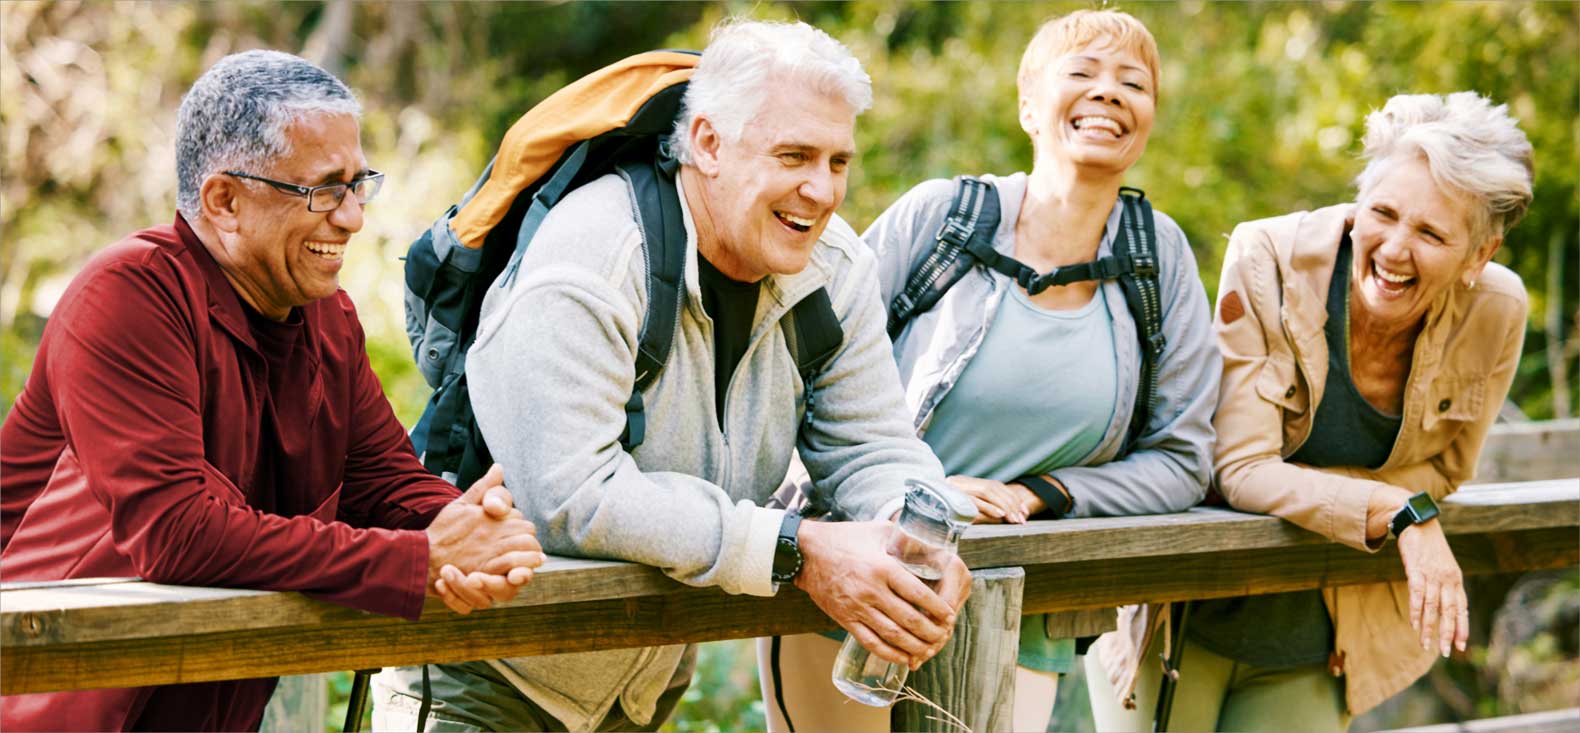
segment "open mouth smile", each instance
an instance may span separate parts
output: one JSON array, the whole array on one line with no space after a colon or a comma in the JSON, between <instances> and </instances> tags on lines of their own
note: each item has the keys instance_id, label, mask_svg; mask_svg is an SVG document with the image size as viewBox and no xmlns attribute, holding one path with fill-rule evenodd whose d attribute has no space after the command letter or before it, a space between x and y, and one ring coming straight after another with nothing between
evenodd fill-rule
<instances>
[{"instance_id":1,"label":"open mouth smile","mask_svg":"<svg viewBox=\"0 0 1580 733\"><path fill-rule=\"evenodd\" d=\"M337 243L314 241L308 241L304 244L308 250L321 258L337 262L342 260L348 243Z\"/></svg>"},{"instance_id":2,"label":"open mouth smile","mask_svg":"<svg viewBox=\"0 0 1580 733\"><path fill-rule=\"evenodd\" d=\"M1395 272L1387 269L1373 260L1371 270L1372 279L1379 291L1388 296L1396 296L1401 295L1415 284L1416 276Z\"/></svg>"},{"instance_id":3,"label":"open mouth smile","mask_svg":"<svg viewBox=\"0 0 1580 733\"><path fill-rule=\"evenodd\" d=\"M813 218L805 218L797 216L781 211L773 211L775 217L785 226L797 232L802 233L809 232L817 220Z\"/></svg>"},{"instance_id":4,"label":"open mouth smile","mask_svg":"<svg viewBox=\"0 0 1580 733\"><path fill-rule=\"evenodd\" d=\"M1099 116L1083 116L1075 118L1071 122L1072 128L1086 136L1099 136L1105 134L1114 139L1122 137L1125 133L1122 125L1117 121L1107 117Z\"/></svg>"}]
</instances>

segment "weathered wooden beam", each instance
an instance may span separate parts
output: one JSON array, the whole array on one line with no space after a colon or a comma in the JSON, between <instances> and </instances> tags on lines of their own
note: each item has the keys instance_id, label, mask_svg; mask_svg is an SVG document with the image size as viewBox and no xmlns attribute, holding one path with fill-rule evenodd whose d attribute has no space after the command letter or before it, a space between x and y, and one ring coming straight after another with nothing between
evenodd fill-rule
<instances>
[{"instance_id":1,"label":"weathered wooden beam","mask_svg":"<svg viewBox=\"0 0 1580 733\"><path fill-rule=\"evenodd\" d=\"M413 623L373 616L357 621L95 642L8 647L0 662L0 678L6 694L64 689L158 684L345 669L706 641L827 630L834 626L805 595L792 590L783 598L732 597L712 589L690 589L662 595L554 605L521 606L457 617L437 617ZM1339 546L1316 546L1157 558L1105 560L1028 567L1023 613L1111 607L1128 603L1219 597L1400 578L1399 560L1388 553L1370 555ZM1456 536L1451 539L1464 570L1470 574L1580 565L1580 551L1570 527L1508 534Z\"/></svg>"},{"instance_id":2,"label":"weathered wooden beam","mask_svg":"<svg viewBox=\"0 0 1580 733\"><path fill-rule=\"evenodd\" d=\"M1020 568L997 568L973 571L972 595L958 617L952 637L936 656L910 675L907 684L925 699L948 711L948 715L920 702L902 701L891 708L891 731L959 733L962 727L975 733L999 733L1011 730L1016 667L1025 574ZM958 724L948 716L958 717Z\"/></svg>"},{"instance_id":3,"label":"weathered wooden beam","mask_svg":"<svg viewBox=\"0 0 1580 733\"><path fill-rule=\"evenodd\" d=\"M1495 424L1490 430L1479 457L1474 482L1485 483L1541 480L1575 476L1580 458L1580 419Z\"/></svg>"},{"instance_id":4,"label":"weathered wooden beam","mask_svg":"<svg viewBox=\"0 0 1580 733\"><path fill-rule=\"evenodd\" d=\"M0 691L7 693L170 683L690 642L825 630L834 626L804 595L791 589L778 598L737 597L678 584L652 568L622 563L556 558L539 573L532 586L506 607L459 618L435 604L416 624L354 611L289 593L174 587L132 582L73 581L0 586ZM962 544L962 553L974 567L1028 565L1024 613L1100 609L1128 603L1228 596L1397 578L1401 568L1391 549L1373 556L1326 542L1277 519L1201 508L1182 515L1035 523L1026 527L974 527ZM1580 482L1570 481L1465 490L1444 505L1444 525L1468 574L1580 565L1574 532L1580 525Z\"/></svg>"}]
</instances>

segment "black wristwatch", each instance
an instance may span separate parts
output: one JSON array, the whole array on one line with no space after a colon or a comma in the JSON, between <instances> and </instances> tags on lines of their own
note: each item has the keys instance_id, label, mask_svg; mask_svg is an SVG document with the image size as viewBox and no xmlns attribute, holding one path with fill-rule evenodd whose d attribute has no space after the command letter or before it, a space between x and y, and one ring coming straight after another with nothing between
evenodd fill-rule
<instances>
[{"instance_id":1,"label":"black wristwatch","mask_svg":"<svg viewBox=\"0 0 1580 733\"><path fill-rule=\"evenodd\" d=\"M802 568L803 557L799 549L798 538L798 531L802 518L796 510L786 510L777 539L772 564L772 580L776 585L793 581Z\"/></svg>"},{"instance_id":2,"label":"black wristwatch","mask_svg":"<svg viewBox=\"0 0 1580 733\"><path fill-rule=\"evenodd\" d=\"M1420 492L1410 497L1401 509L1394 516L1389 525L1390 536L1397 538L1402 531L1411 526L1429 521L1439 515L1439 508L1428 492Z\"/></svg>"}]
</instances>

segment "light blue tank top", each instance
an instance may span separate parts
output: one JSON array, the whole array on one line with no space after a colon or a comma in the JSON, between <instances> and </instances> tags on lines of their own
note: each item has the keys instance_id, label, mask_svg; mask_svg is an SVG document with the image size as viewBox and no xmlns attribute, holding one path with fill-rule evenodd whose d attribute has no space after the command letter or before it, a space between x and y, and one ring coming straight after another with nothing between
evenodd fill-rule
<instances>
[{"instance_id":1,"label":"light blue tank top","mask_svg":"<svg viewBox=\"0 0 1580 733\"><path fill-rule=\"evenodd\" d=\"M1078 464L1098 446L1116 408L1117 358L1113 338L1113 325L1101 288L1081 309L1053 312L1035 305L1019 287L1009 287L979 350L935 410L923 438L938 456L947 472L1004 481Z\"/></svg>"},{"instance_id":2,"label":"light blue tank top","mask_svg":"<svg viewBox=\"0 0 1580 733\"><path fill-rule=\"evenodd\" d=\"M940 459L947 472L1004 481L1078 464L1099 446L1117 403L1117 355L1113 340L1113 323L1101 288L1085 306L1071 311L1050 311L1033 304L1019 287L1009 287L979 350L939 404L923 437ZM1045 615L1023 617L1017 657L1018 665L1050 673L1069 674L1075 667L1075 640L1053 638L1047 635Z\"/></svg>"}]
</instances>

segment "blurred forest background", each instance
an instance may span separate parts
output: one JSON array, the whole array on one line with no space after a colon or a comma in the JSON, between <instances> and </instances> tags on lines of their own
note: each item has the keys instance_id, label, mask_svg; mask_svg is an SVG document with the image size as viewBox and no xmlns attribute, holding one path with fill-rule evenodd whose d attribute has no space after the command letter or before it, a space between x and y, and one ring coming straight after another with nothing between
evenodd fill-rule
<instances>
[{"instance_id":1,"label":"blurred forest background","mask_svg":"<svg viewBox=\"0 0 1580 733\"><path fill-rule=\"evenodd\" d=\"M341 282L359 304L373 362L403 422L413 424L428 393L413 365L403 329L400 257L412 239L468 188L511 123L532 104L572 79L637 51L666 47L702 48L710 25L728 14L809 21L848 44L874 77L876 102L857 124L859 155L842 215L860 231L904 191L926 178L1028 169L1031 149L1016 121L1015 73L1022 48L1043 19L1094 3L747 2L502 4L428 3L357 4L340 0L326 3L0 2L0 409L8 410L28 373L41 330L64 286L88 255L126 233L174 218L174 116L184 89L224 54L264 46L298 53L342 76L365 102L364 145L371 166L388 173L388 184L348 255ZM1344 2L1231 4L1199 2L1117 4L1148 24L1164 59L1158 119L1148 151L1128 180L1180 223L1191 240L1212 297L1227 234L1237 222L1350 200L1364 116L1395 93L1476 90L1508 105L1536 146L1536 201L1496 257L1524 277L1532 305L1523 358L1510 401L1533 420L1576 415L1580 327L1580 163L1580 5L1574 2L1378 4ZM1480 622L1472 651L1440 665L1414 689L1354 725L1355 730L1565 707L1580 699L1576 630L1580 576L1568 573L1484 582L1477 589ZM762 729L763 714L748 642L707 644L696 682L669 729L683 731ZM1066 683L1053 729L1089 730L1078 685ZM1504 602L1546 626L1492 623Z\"/></svg>"}]
</instances>

